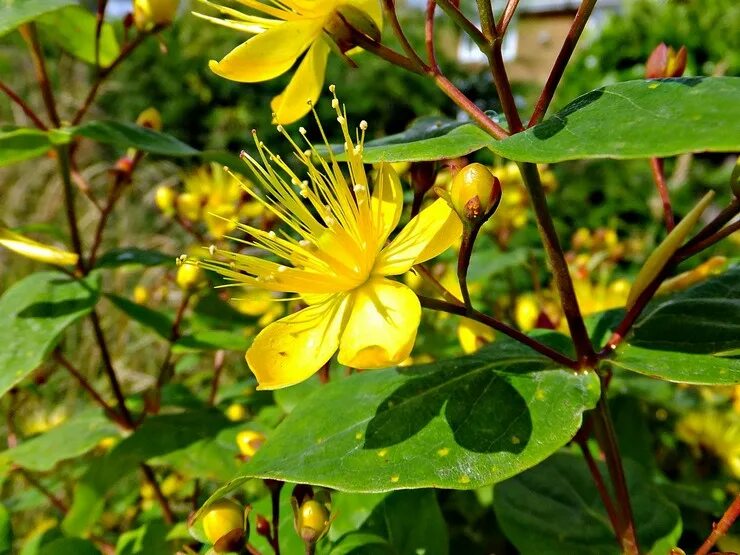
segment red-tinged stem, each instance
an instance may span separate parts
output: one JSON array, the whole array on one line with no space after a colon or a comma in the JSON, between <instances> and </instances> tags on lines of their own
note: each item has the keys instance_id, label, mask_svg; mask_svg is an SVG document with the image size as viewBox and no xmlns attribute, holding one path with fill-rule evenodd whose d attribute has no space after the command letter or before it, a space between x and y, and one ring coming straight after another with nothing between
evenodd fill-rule
<instances>
[{"instance_id":1,"label":"red-tinged stem","mask_svg":"<svg viewBox=\"0 0 740 555\"><path fill-rule=\"evenodd\" d=\"M512 134L518 133L524 129L518 112L509 80L506 71L502 55L502 37L496 37L488 54L490 69L500 102L509 126L509 132Z\"/></svg>"},{"instance_id":2,"label":"red-tinged stem","mask_svg":"<svg viewBox=\"0 0 740 555\"><path fill-rule=\"evenodd\" d=\"M555 92L580 37L591 14L596 3L596 0L583 0L577 11L575 18L558 55L545 85L535 106L534 111L528 123L528 127L535 125L542 120L554 96Z\"/></svg>"},{"instance_id":3,"label":"red-tinged stem","mask_svg":"<svg viewBox=\"0 0 740 555\"><path fill-rule=\"evenodd\" d=\"M34 23L28 23L21 26L19 29L22 36L29 48L36 75L36 77L49 118L53 126L59 127L60 121L56 107L56 104L47 71L45 62Z\"/></svg>"},{"instance_id":4,"label":"red-tinged stem","mask_svg":"<svg viewBox=\"0 0 740 555\"><path fill-rule=\"evenodd\" d=\"M736 197L733 197L729 204L710 222L691 239L685 246L685 248L689 248L694 244L702 240L719 231L723 226L729 222L740 213L740 198Z\"/></svg>"},{"instance_id":5,"label":"red-tinged stem","mask_svg":"<svg viewBox=\"0 0 740 555\"><path fill-rule=\"evenodd\" d=\"M77 266L77 270L80 274L84 275L86 271L81 238L78 225L78 221L76 213L75 202L71 178L69 145L62 145L57 148L57 159L62 179L65 210L74 252L78 255Z\"/></svg>"},{"instance_id":6,"label":"red-tinged stem","mask_svg":"<svg viewBox=\"0 0 740 555\"><path fill-rule=\"evenodd\" d=\"M738 494L732 503L725 512L719 522L714 526L712 531L700 548L696 551L695 555L705 555L709 554L712 548L719 539L728 532L734 523L740 516L740 494Z\"/></svg>"},{"instance_id":7,"label":"red-tinged stem","mask_svg":"<svg viewBox=\"0 0 740 555\"><path fill-rule=\"evenodd\" d=\"M279 538L280 518L280 494L283 486L283 482L277 482L274 487L270 487L272 508L272 537L269 539L274 551L274 555L280 555L280 542Z\"/></svg>"},{"instance_id":8,"label":"red-tinged stem","mask_svg":"<svg viewBox=\"0 0 740 555\"><path fill-rule=\"evenodd\" d=\"M596 487L606 511L616 537L619 542L618 529L619 531L619 519L612 500L601 473L588 446L588 441L584 438L577 438L576 442L580 449Z\"/></svg>"},{"instance_id":9,"label":"red-tinged stem","mask_svg":"<svg viewBox=\"0 0 740 555\"><path fill-rule=\"evenodd\" d=\"M444 76L440 74L434 74L434 80L438 87L454 102L464 111L485 131L493 137L497 139L503 139L509 136L509 133L502 127L489 118L477 105L468 98Z\"/></svg>"},{"instance_id":10,"label":"red-tinged stem","mask_svg":"<svg viewBox=\"0 0 740 555\"><path fill-rule=\"evenodd\" d=\"M650 161L652 173L656 188L662 203L666 228L669 233L675 226L674 216L669 193L664 173L664 167L663 160L659 158L653 157Z\"/></svg>"},{"instance_id":11,"label":"red-tinged stem","mask_svg":"<svg viewBox=\"0 0 740 555\"><path fill-rule=\"evenodd\" d=\"M436 0L428 0L427 3L425 25L425 42L429 66L435 71L439 71L439 66L436 57L434 38L434 19L436 7Z\"/></svg>"},{"instance_id":12,"label":"red-tinged stem","mask_svg":"<svg viewBox=\"0 0 740 555\"><path fill-rule=\"evenodd\" d=\"M519 4L519 0L508 0L503 12L497 28L498 36L503 37L507 30L513 16Z\"/></svg>"},{"instance_id":13,"label":"red-tinged stem","mask_svg":"<svg viewBox=\"0 0 740 555\"><path fill-rule=\"evenodd\" d=\"M401 26L396 13L394 0L383 0L383 7L392 29L395 35L398 39L402 48L408 57L418 66L426 68L425 64L418 55L415 50L406 37Z\"/></svg>"},{"instance_id":14,"label":"red-tinged stem","mask_svg":"<svg viewBox=\"0 0 740 555\"><path fill-rule=\"evenodd\" d=\"M422 264L418 264L413 267L435 287L446 301L461 306L465 306L462 302L434 277L434 275Z\"/></svg>"},{"instance_id":15,"label":"red-tinged stem","mask_svg":"<svg viewBox=\"0 0 740 555\"><path fill-rule=\"evenodd\" d=\"M463 13L460 9L449 0L435 0L439 6L473 41L479 48L483 52L487 54L490 44L488 40L480 29L477 28Z\"/></svg>"},{"instance_id":16,"label":"red-tinged stem","mask_svg":"<svg viewBox=\"0 0 740 555\"><path fill-rule=\"evenodd\" d=\"M492 317L473 309L468 308L463 305L442 300L426 297L420 295L419 298L421 305L426 308L458 315L477 321L494 329L529 347L559 364L572 369L579 369L578 363L559 352L500 321Z\"/></svg>"},{"instance_id":17,"label":"red-tinged stem","mask_svg":"<svg viewBox=\"0 0 740 555\"><path fill-rule=\"evenodd\" d=\"M33 487L43 494L55 508L57 508L61 513L65 514L68 512L69 508L66 503L53 494L50 490L28 472L24 469L20 467L16 467L16 471L23 476L24 479Z\"/></svg>"},{"instance_id":18,"label":"red-tinged stem","mask_svg":"<svg viewBox=\"0 0 740 555\"><path fill-rule=\"evenodd\" d=\"M702 240L690 245L687 245L678 251L676 257L678 261L684 260L712 246L721 240L737 232L740 228L740 220L737 220Z\"/></svg>"},{"instance_id":19,"label":"red-tinged stem","mask_svg":"<svg viewBox=\"0 0 740 555\"><path fill-rule=\"evenodd\" d=\"M211 387L208 399L208 405L214 405L216 401L221 376L225 361L225 351L220 349L214 353L214 372L211 384Z\"/></svg>"},{"instance_id":20,"label":"red-tinged stem","mask_svg":"<svg viewBox=\"0 0 740 555\"><path fill-rule=\"evenodd\" d=\"M569 270L547 203L537 166L530 163L521 163L519 168L531 200L541 238L547 254L564 313L576 351L579 362L582 367L593 367L595 362L595 355L580 309Z\"/></svg>"},{"instance_id":21,"label":"red-tinged stem","mask_svg":"<svg viewBox=\"0 0 740 555\"><path fill-rule=\"evenodd\" d=\"M48 129L47 127L30 106L7 85L0 81L0 90L21 108L21 109L37 128L44 131Z\"/></svg>"},{"instance_id":22,"label":"red-tinged stem","mask_svg":"<svg viewBox=\"0 0 740 555\"><path fill-rule=\"evenodd\" d=\"M96 68L100 68L100 41L107 3L108 0L98 0L97 3L96 18L95 41L95 64Z\"/></svg>"},{"instance_id":23,"label":"red-tinged stem","mask_svg":"<svg viewBox=\"0 0 740 555\"><path fill-rule=\"evenodd\" d=\"M167 524L171 525L176 522L176 518L171 508L167 499L164 495L154 473L153 469L143 462L140 466L146 480L152 488L156 499L162 510L164 520Z\"/></svg>"}]
</instances>

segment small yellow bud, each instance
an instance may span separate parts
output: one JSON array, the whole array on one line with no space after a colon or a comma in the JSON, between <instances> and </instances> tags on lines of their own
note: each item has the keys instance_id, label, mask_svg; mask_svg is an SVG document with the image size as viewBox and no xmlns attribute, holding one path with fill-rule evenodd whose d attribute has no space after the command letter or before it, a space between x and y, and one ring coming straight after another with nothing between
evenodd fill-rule
<instances>
[{"instance_id":1,"label":"small yellow bud","mask_svg":"<svg viewBox=\"0 0 740 555\"><path fill-rule=\"evenodd\" d=\"M169 187L165 186L161 186L156 189L155 196L155 204L165 216L171 216L174 214L175 192Z\"/></svg>"},{"instance_id":2,"label":"small yellow bud","mask_svg":"<svg viewBox=\"0 0 740 555\"><path fill-rule=\"evenodd\" d=\"M149 107L140 113L135 123L140 126L152 129L156 131L161 131L162 127L162 121L160 112L155 107Z\"/></svg>"},{"instance_id":3,"label":"small yellow bud","mask_svg":"<svg viewBox=\"0 0 740 555\"><path fill-rule=\"evenodd\" d=\"M135 287L133 295L134 302L141 305L146 304L149 298L149 293L147 289L143 286L140 285Z\"/></svg>"},{"instance_id":4,"label":"small yellow bud","mask_svg":"<svg viewBox=\"0 0 740 555\"><path fill-rule=\"evenodd\" d=\"M183 263L178 268L176 278L177 285L184 290L188 290L193 288L202 281L204 277L202 269L198 265L191 263Z\"/></svg>"},{"instance_id":5,"label":"small yellow bud","mask_svg":"<svg viewBox=\"0 0 740 555\"><path fill-rule=\"evenodd\" d=\"M244 523L244 512L240 505L233 501L228 499L221 499L210 506L206 511L203 517L203 532L210 543L214 544L220 539L233 530L238 529L243 531Z\"/></svg>"},{"instance_id":6,"label":"small yellow bud","mask_svg":"<svg viewBox=\"0 0 740 555\"><path fill-rule=\"evenodd\" d=\"M327 532L330 524L329 514L327 508L321 503L313 499L308 499L299 507L296 519L296 526L298 534L304 542L313 543L317 541Z\"/></svg>"},{"instance_id":7,"label":"small yellow bud","mask_svg":"<svg viewBox=\"0 0 740 555\"><path fill-rule=\"evenodd\" d=\"M238 403L233 403L226 408L225 413L226 417L232 422L236 422L244 420L247 416L247 412L244 406Z\"/></svg>"},{"instance_id":8,"label":"small yellow bud","mask_svg":"<svg viewBox=\"0 0 740 555\"><path fill-rule=\"evenodd\" d=\"M453 209L465 220L475 220L486 215L495 205L500 196L500 186L497 179L486 166L479 163L474 163L466 166L455 175L450 186L450 196Z\"/></svg>"},{"instance_id":9,"label":"small yellow bud","mask_svg":"<svg viewBox=\"0 0 740 555\"><path fill-rule=\"evenodd\" d=\"M266 439L261 433L251 430L243 430L237 434L236 441L240 451L245 457L253 457L257 451L264 443Z\"/></svg>"},{"instance_id":10,"label":"small yellow bud","mask_svg":"<svg viewBox=\"0 0 740 555\"><path fill-rule=\"evenodd\" d=\"M169 25L175 18L180 0L134 0L133 5L133 10L134 22L137 28L141 30L149 30L155 26L160 25Z\"/></svg>"}]
</instances>

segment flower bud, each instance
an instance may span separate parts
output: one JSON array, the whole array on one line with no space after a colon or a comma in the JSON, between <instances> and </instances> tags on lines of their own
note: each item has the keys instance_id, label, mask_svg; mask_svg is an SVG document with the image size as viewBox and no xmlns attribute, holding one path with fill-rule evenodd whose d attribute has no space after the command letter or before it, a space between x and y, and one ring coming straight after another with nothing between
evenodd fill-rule
<instances>
[{"instance_id":1,"label":"flower bud","mask_svg":"<svg viewBox=\"0 0 740 555\"><path fill-rule=\"evenodd\" d=\"M367 36L376 41L380 40L381 35L380 30L373 19L366 13L357 7L347 4L337 7L329 18L323 29L329 34L343 54L356 46L354 39L354 33L359 32Z\"/></svg>"},{"instance_id":2,"label":"flower bud","mask_svg":"<svg viewBox=\"0 0 740 555\"><path fill-rule=\"evenodd\" d=\"M450 186L450 197L452 208L456 211L463 221L473 222L488 219L501 197L501 189L499 181L486 166L479 163L474 163L466 166L455 175Z\"/></svg>"},{"instance_id":3,"label":"flower bud","mask_svg":"<svg viewBox=\"0 0 740 555\"><path fill-rule=\"evenodd\" d=\"M303 541L307 543L315 543L328 531L330 523L330 515L325 505L316 500L311 499L304 502L298 509L295 520L296 530Z\"/></svg>"},{"instance_id":4,"label":"flower bud","mask_svg":"<svg viewBox=\"0 0 740 555\"><path fill-rule=\"evenodd\" d=\"M267 538L271 538L272 533L270 524L265 517L261 515L257 515L256 520L256 524L255 529L258 534Z\"/></svg>"},{"instance_id":5,"label":"flower bud","mask_svg":"<svg viewBox=\"0 0 740 555\"><path fill-rule=\"evenodd\" d=\"M155 204L165 216L173 216L175 209L175 202L176 194L170 187L164 186L159 186L155 192Z\"/></svg>"},{"instance_id":6,"label":"flower bud","mask_svg":"<svg viewBox=\"0 0 740 555\"><path fill-rule=\"evenodd\" d=\"M191 262L179 264L176 276L176 282L179 287L184 290L192 289L204 279L203 272L199 265Z\"/></svg>"},{"instance_id":7,"label":"flower bud","mask_svg":"<svg viewBox=\"0 0 740 555\"><path fill-rule=\"evenodd\" d=\"M237 434L236 441L240 451L244 457L253 457L257 451L264 443L266 439L265 436L258 432L251 430L243 430Z\"/></svg>"},{"instance_id":8,"label":"flower bud","mask_svg":"<svg viewBox=\"0 0 740 555\"><path fill-rule=\"evenodd\" d=\"M136 304L143 305L147 303L149 299L149 292L147 288L141 285L137 285L134 289L133 296L134 301Z\"/></svg>"},{"instance_id":9,"label":"flower bud","mask_svg":"<svg viewBox=\"0 0 740 555\"><path fill-rule=\"evenodd\" d=\"M161 131L162 127L162 122L161 115L157 109L153 107L149 107L140 113L136 121L137 125L158 131Z\"/></svg>"},{"instance_id":10,"label":"flower bud","mask_svg":"<svg viewBox=\"0 0 740 555\"><path fill-rule=\"evenodd\" d=\"M660 78L679 77L683 74L686 67L687 59L687 52L684 45L676 53L672 47L667 47L664 43L660 43L653 51L650 55L647 61L645 75L647 79Z\"/></svg>"},{"instance_id":11,"label":"flower bud","mask_svg":"<svg viewBox=\"0 0 740 555\"><path fill-rule=\"evenodd\" d=\"M210 543L214 544L234 530L238 530L243 533L244 527L244 512L241 506L237 503L228 499L222 499L209 506L202 519L203 532Z\"/></svg>"},{"instance_id":12,"label":"flower bud","mask_svg":"<svg viewBox=\"0 0 740 555\"><path fill-rule=\"evenodd\" d=\"M174 20L179 4L179 0L134 0L133 7L133 14L134 22L137 28L144 31L149 30L155 26L161 26L168 25Z\"/></svg>"}]
</instances>

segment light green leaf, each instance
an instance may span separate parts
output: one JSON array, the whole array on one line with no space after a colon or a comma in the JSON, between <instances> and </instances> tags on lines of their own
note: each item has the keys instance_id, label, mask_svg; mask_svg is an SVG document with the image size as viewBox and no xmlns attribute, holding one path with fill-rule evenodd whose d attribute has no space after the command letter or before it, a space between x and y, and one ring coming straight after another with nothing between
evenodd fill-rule
<instances>
[{"instance_id":1,"label":"light green leaf","mask_svg":"<svg viewBox=\"0 0 740 555\"><path fill-rule=\"evenodd\" d=\"M13 540L13 536L12 525L9 511L4 505L0 503L0 555L7 555L11 553Z\"/></svg>"},{"instance_id":2,"label":"light green leaf","mask_svg":"<svg viewBox=\"0 0 740 555\"><path fill-rule=\"evenodd\" d=\"M36 472L46 472L52 470L57 463L61 461L81 456L91 450L104 438L119 435L118 428L99 412L95 410L82 413L43 434L23 442L15 448L0 453L0 469L6 464L14 463L28 470Z\"/></svg>"},{"instance_id":3,"label":"light green leaf","mask_svg":"<svg viewBox=\"0 0 740 555\"><path fill-rule=\"evenodd\" d=\"M633 158L666 157L685 152L731 152L740 150L740 105L737 101L740 90L740 77L698 77L673 79L629 81L606 86L579 97L562 110L533 128L500 141L494 140L472 123L464 124L447 120L426 118L406 132L365 143L365 162L434 160L462 156L486 147L507 159L525 162L549 163L588 158Z\"/></svg>"},{"instance_id":4,"label":"light green leaf","mask_svg":"<svg viewBox=\"0 0 740 555\"><path fill-rule=\"evenodd\" d=\"M150 153L168 156L194 156L200 154L200 152L175 138L164 133L132 124L113 121L93 121L72 129L74 135L79 136L121 148L135 148Z\"/></svg>"},{"instance_id":5,"label":"light green leaf","mask_svg":"<svg viewBox=\"0 0 740 555\"><path fill-rule=\"evenodd\" d=\"M2 11L2 17L0 20L0 37L15 29L21 25L32 21L42 15L48 13L55 11L67 6L77 5L77 0L3 0L0 4L0 8Z\"/></svg>"},{"instance_id":6,"label":"light green leaf","mask_svg":"<svg viewBox=\"0 0 740 555\"><path fill-rule=\"evenodd\" d=\"M563 453L554 456L536 467L494 487L494 506L497 518L504 532L522 555L617 555L621 553L599 495L581 455ZM629 460L625 460L625 467L639 541L645 552L663 555L676 545L682 529L680 513L677 507L665 499L649 481L640 467ZM604 464L599 463L602 475L608 475Z\"/></svg>"},{"instance_id":7,"label":"light green leaf","mask_svg":"<svg viewBox=\"0 0 740 555\"><path fill-rule=\"evenodd\" d=\"M101 553L91 541L80 538L59 538L42 546L38 555L101 555Z\"/></svg>"},{"instance_id":8,"label":"light green leaf","mask_svg":"<svg viewBox=\"0 0 740 555\"><path fill-rule=\"evenodd\" d=\"M48 37L64 50L73 56L85 62L95 64L95 46L96 18L94 14L81 6L73 5L45 14L36 21L43 36ZM108 23L104 23L101 29L99 48L100 65L104 67L112 63L118 55L120 50L113 26Z\"/></svg>"},{"instance_id":9,"label":"light green leaf","mask_svg":"<svg viewBox=\"0 0 740 555\"><path fill-rule=\"evenodd\" d=\"M61 272L37 272L15 283L0 298L0 345L4 345L0 352L0 397L40 365L56 344L63 330L68 326L90 312L96 303L99 295L97 276L91 276L84 280L76 280Z\"/></svg>"},{"instance_id":10,"label":"light green leaf","mask_svg":"<svg viewBox=\"0 0 740 555\"><path fill-rule=\"evenodd\" d=\"M242 477L227 484L211 498L215 500L251 477L272 478L290 482L320 485L344 491L370 492L429 487L470 489L501 481L540 462L570 440L580 425L583 411L593 407L599 395L598 378L592 373L577 373L555 367L550 361L514 341L500 339L474 355L421 366L365 372L324 385L309 396L287 416L242 472Z\"/></svg>"},{"instance_id":11,"label":"light green leaf","mask_svg":"<svg viewBox=\"0 0 740 555\"><path fill-rule=\"evenodd\" d=\"M162 520L153 520L148 522L136 529L125 532L119 536L116 546L116 555L169 555L174 551L167 541L168 527Z\"/></svg>"},{"instance_id":12,"label":"light green leaf","mask_svg":"<svg viewBox=\"0 0 740 555\"><path fill-rule=\"evenodd\" d=\"M52 146L46 133L42 131L34 129L21 128L8 131L0 131L0 167L23 161L43 155L50 150Z\"/></svg>"}]
</instances>

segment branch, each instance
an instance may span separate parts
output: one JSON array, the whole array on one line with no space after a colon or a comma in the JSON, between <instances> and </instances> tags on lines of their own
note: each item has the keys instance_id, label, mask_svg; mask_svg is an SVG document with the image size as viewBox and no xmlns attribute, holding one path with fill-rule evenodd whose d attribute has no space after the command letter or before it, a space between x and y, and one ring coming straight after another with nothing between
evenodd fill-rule
<instances>
[{"instance_id":1,"label":"branch","mask_svg":"<svg viewBox=\"0 0 740 555\"><path fill-rule=\"evenodd\" d=\"M675 226L674 216L671 203L670 197L665 178L663 160L659 158L653 157L650 161L653 178L660 198L663 206L664 218L667 231L670 232Z\"/></svg>"},{"instance_id":2,"label":"branch","mask_svg":"<svg viewBox=\"0 0 740 555\"><path fill-rule=\"evenodd\" d=\"M399 21L396 13L394 0L383 0L383 8L389 20L394 33L401 44L402 48L408 57L416 63L417 65L426 69L426 65L417 54L405 35Z\"/></svg>"},{"instance_id":3,"label":"branch","mask_svg":"<svg viewBox=\"0 0 740 555\"><path fill-rule=\"evenodd\" d=\"M95 41L95 64L96 68L100 68L100 39L105 16L105 12L108 0L98 0L97 3L96 18Z\"/></svg>"},{"instance_id":4,"label":"branch","mask_svg":"<svg viewBox=\"0 0 740 555\"><path fill-rule=\"evenodd\" d=\"M578 363L559 352L500 321L494 318L462 305L418 295L420 302L423 307L465 317L477 321L494 329L529 347L559 364L575 370L578 368Z\"/></svg>"},{"instance_id":5,"label":"branch","mask_svg":"<svg viewBox=\"0 0 740 555\"><path fill-rule=\"evenodd\" d=\"M483 33L462 13L462 11L449 0L435 0L439 6L473 41L483 53L487 54L490 44Z\"/></svg>"},{"instance_id":6,"label":"branch","mask_svg":"<svg viewBox=\"0 0 740 555\"><path fill-rule=\"evenodd\" d=\"M578 445L584 458L606 511L616 537L619 542L618 532L619 528L619 520L612 500L605 483L602 475L598 467L588 446L588 441L584 438L577 437L575 441Z\"/></svg>"},{"instance_id":7,"label":"branch","mask_svg":"<svg viewBox=\"0 0 740 555\"><path fill-rule=\"evenodd\" d=\"M535 106L534 111L528 123L528 127L535 125L542 120L553 98L556 89L563 75L564 71L596 3L596 0L583 0L577 12L571 27L551 70L550 74L538 100Z\"/></svg>"},{"instance_id":8,"label":"branch","mask_svg":"<svg viewBox=\"0 0 740 555\"><path fill-rule=\"evenodd\" d=\"M477 0L477 4L479 16L483 33L488 42L491 43L498 37L496 25L492 7L491 0Z\"/></svg>"},{"instance_id":9,"label":"branch","mask_svg":"<svg viewBox=\"0 0 740 555\"><path fill-rule=\"evenodd\" d=\"M436 5L437 5L435 0L427 0L426 16L425 23L425 41L428 60L432 71L439 72L439 66L436 57L434 41L434 20Z\"/></svg>"},{"instance_id":10,"label":"branch","mask_svg":"<svg viewBox=\"0 0 740 555\"><path fill-rule=\"evenodd\" d=\"M56 104L46 68L45 62L34 23L28 23L21 26L19 30L24 40L27 44L29 48L37 79L45 106L50 120L55 127L60 127L60 120L56 108Z\"/></svg>"},{"instance_id":11,"label":"branch","mask_svg":"<svg viewBox=\"0 0 740 555\"><path fill-rule=\"evenodd\" d=\"M45 131L48 129L47 127L30 106L7 85L0 81L0 90L21 108L21 109L34 124L39 129Z\"/></svg>"},{"instance_id":12,"label":"branch","mask_svg":"<svg viewBox=\"0 0 740 555\"><path fill-rule=\"evenodd\" d=\"M729 531L730 528L740 515L740 494L738 494L732 503L725 512L719 522L713 526L713 530L705 541L694 555L707 555L718 540Z\"/></svg>"},{"instance_id":13,"label":"branch","mask_svg":"<svg viewBox=\"0 0 740 555\"><path fill-rule=\"evenodd\" d=\"M71 179L69 145L62 145L57 148L57 159L62 179L63 187L65 210L74 252L78 255L77 264L77 271L84 275L87 272L84 260L81 238L79 230Z\"/></svg>"},{"instance_id":14,"label":"branch","mask_svg":"<svg viewBox=\"0 0 740 555\"><path fill-rule=\"evenodd\" d=\"M501 18L498 25L497 32L499 36L503 38L508 28L510 22L519 4L519 0L508 0Z\"/></svg>"},{"instance_id":15,"label":"branch","mask_svg":"<svg viewBox=\"0 0 740 555\"><path fill-rule=\"evenodd\" d=\"M464 111L485 131L493 137L500 140L509 136L509 133L502 127L492 120L473 102L468 98L451 82L444 76L440 74L435 74L434 79L438 87L454 102Z\"/></svg>"}]
</instances>

